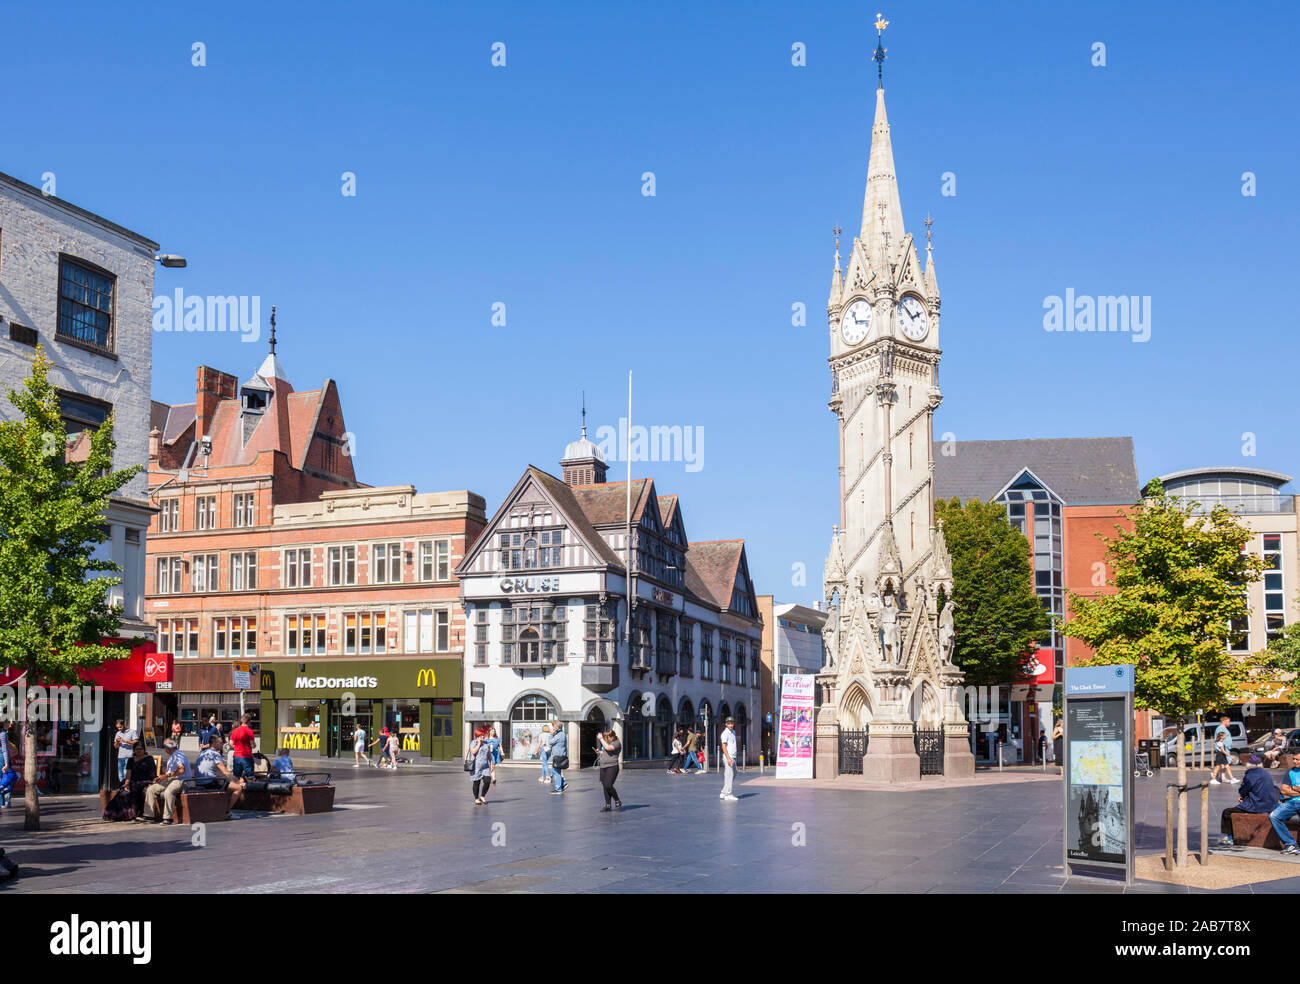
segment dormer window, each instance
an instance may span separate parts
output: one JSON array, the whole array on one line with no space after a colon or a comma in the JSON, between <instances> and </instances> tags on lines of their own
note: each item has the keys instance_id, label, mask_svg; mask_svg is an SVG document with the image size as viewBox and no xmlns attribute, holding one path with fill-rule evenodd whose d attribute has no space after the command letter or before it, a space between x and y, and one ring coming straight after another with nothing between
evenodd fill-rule
<instances>
[{"instance_id":1,"label":"dormer window","mask_svg":"<svg viewBox=\"0 0 1300 984\"><path fill-rule=\"evenodd\" d=\"M250 389L243 390L243 411L248 412L261 413L265 411L267 404L267 395L265 391Z\"/></svg>"}]
</instances>

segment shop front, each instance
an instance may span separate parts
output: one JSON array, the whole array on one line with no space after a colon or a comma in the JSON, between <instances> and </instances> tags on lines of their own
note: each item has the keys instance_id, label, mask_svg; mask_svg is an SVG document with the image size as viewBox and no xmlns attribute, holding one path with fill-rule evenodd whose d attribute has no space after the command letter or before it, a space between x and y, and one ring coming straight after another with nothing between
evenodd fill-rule
<instances>
[{"instance_id":1,"label":"shop front","mask_svg":"<svg viewBox=\"0 0 1300 984\"><path fill-rule=\"evenodd\" d=\"M15 745L12 765L20 777L25 774L25 745L18 722L27 715L35 735L37 786L41 793L87 793L116 787L116 752L112 745L116 719L130 720L128 698L134 694L147 694L169 683L173 674L172 655L158 652L153 641L132 645L128 657L107 661L92 669L78 669L81 686L46 687L11 668L0 668L0 720L11 722L8 739ZM104 639L105 645L130 645L136 640ZM13 792L23 792L23 783L20 779Z\"/></svg>"},{"instance_id":2,"label":"shop front","mask_svg":"<svg viewBox=\"0 0 1300 984\"><path fill-rule=\"evenodd\" d=\"M287 747L293 757L353 758L353 734L359 726L366 732L368 746L385 727L398 734L402 756L417 761L449 761L460 754L459 732L463 713L461 660L431 658L408 660L327 660L312 662L264 662L260 664L261 713L265 746ZM374 758L378 747L367 751Z\"/></svg>"},{"instance_id":3,"label":"shop front","mask_svg":"<svg viewBox=\"0 0 1300 984\"><path fill-rule=\"evenodd\" d=\"M235 689L234 666L230 661L199 663L176 661L173 679L165 688L159 687L148 702L144 729L157 747L170 735L173 722L180 721L182 728L182 748L192 752L196 750L198 729L214 715L228 737L244 712L250 715L254 731L261 735L260 702L256 678L249 681L253 689L241 693Z\"/></svg>"}]
</instances>

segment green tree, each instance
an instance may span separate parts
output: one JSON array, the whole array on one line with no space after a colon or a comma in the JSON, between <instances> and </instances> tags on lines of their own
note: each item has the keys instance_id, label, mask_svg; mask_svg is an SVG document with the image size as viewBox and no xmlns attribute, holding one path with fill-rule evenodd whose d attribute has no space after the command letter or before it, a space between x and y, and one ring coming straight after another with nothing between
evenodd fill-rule
<instances>
[{"instance_id":1,"label":"green tree","mask_svg":"<svg viewBox=\"0 0 1300 984\"><path fill-rule=\"evenodd\" d=\"M47 378L51 364L40 347L25 386L7 394L20 417L0 423L0 664L24 671L27 685L80 685L77 670L129 655L128 647L100 645L103 638L117 635L122 609L109 603L108 590L121 582L116 564L93 557L95 547L109 539L103 515L111 496L139 471L139 466L113 472L113 423L111 415L92 435L78 443L76 455L69 455L58 395ZM13 709L22 716L26 816L25 829L39 830L39 808L36 793L36 738L31 711L32 692L25 707Z\"/></svg>"},{"instance_id":2,"label":"green tree","mask_svg":"<svg viewBox=\"0 0 1300 984\"><path fill-rule=\"evenodd\" d=\"M1245 587L1261 578L1263 559L1243 551L1253 533L1222 505L1200 515L1197 504L1168 496L1157 479L1147 487L1147 495L1129 511L1132 529L1117 525L1114 538L1104 538L1114 593L1084 596L1069 592L1071 616L1064 625L1065 633L1086 643L1094 652L1082 665L1135 664L1135 706L1155 710L1169 720L1181 721L1197 710L1224 706L1247 683L1258 660L1227 653L1230 622L1249 614ZM1186 766L1183 741L1177 743L1179 798L1179 866L1186 864Z\"/></svg>"},{"instance_id":3,"label":"green tree","mask_svg":"<svg viewBox=\"0 0 1300 984\"><path fill-rule=\"evenodd\" d=\"M952 557L954 585L954 662L963 670L970 685L995 687L1023 676L1027 658L1051 629L1051 618L1035 594L1028 542L1022 533L1008 522L1004 505L973 500L964 504L957 498L935 502L935 518L943 523L943 534Z\"/></svg>"}]
</instances>

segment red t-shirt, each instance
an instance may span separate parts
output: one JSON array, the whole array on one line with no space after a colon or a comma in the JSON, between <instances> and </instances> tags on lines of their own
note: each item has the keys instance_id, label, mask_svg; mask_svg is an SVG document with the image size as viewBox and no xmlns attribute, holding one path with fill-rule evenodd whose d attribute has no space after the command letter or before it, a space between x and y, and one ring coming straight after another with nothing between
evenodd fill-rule
<instances>
[{"instance_id":1,"label":"red t-shirt","mask_svg":"<svg viewBox=\"0 0 1300 984\"><path fill-rule=\"evenodd\" d=\"M235 757L251 759L253 754L252 749L255 734L251 728L242 724L231 733L230 740L232 748L232 752Z\"/></svg>"}]
</instances>

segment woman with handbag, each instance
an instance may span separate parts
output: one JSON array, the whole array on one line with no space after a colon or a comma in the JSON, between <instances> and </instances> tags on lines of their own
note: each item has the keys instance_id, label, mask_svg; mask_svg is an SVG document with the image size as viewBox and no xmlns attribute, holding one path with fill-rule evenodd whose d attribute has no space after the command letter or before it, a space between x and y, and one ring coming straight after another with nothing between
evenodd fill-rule
<instances>
[{"instance_id":1,"label":"woman with handbag","mask_svg":"<svg viewBox=\"0 0 1300 984\"><path fill-rule=\"evenodd\" d=\"M470 765L470 775L476 805L486 805L486 796L491 786L491 777L492 769L490 748L487 742L487 728L481 727L475 730L474 739L467 754L467 761Z\"/></svg>"},{"instance_id":2,"label":"woman with handbag","mask_svg":"<svg viewBox=\"0 0 1300 984\"><path fill-rule=\"evenodd\" d=\"M562 774L568 767L567 741L566 728L562 723L556 722L554 733L550 736L551 764L554 787L549 793L553 795L561 795L567 787L567 782Z\"/></svg>"},{"instance_id":3,"label":"woman with handbag","mask_svg":"<svg viewBox=\"0 0 1300 984\"><path fill-rule=\"evenodd\" d=\"M614 785L619 772L619 755L621 751L621 744L612 729L599 734L596 748L599 776L606 803L600 812L611 812L611 800L615 809L621 809L622 804Z\"/></svg>"}]
</instances>

